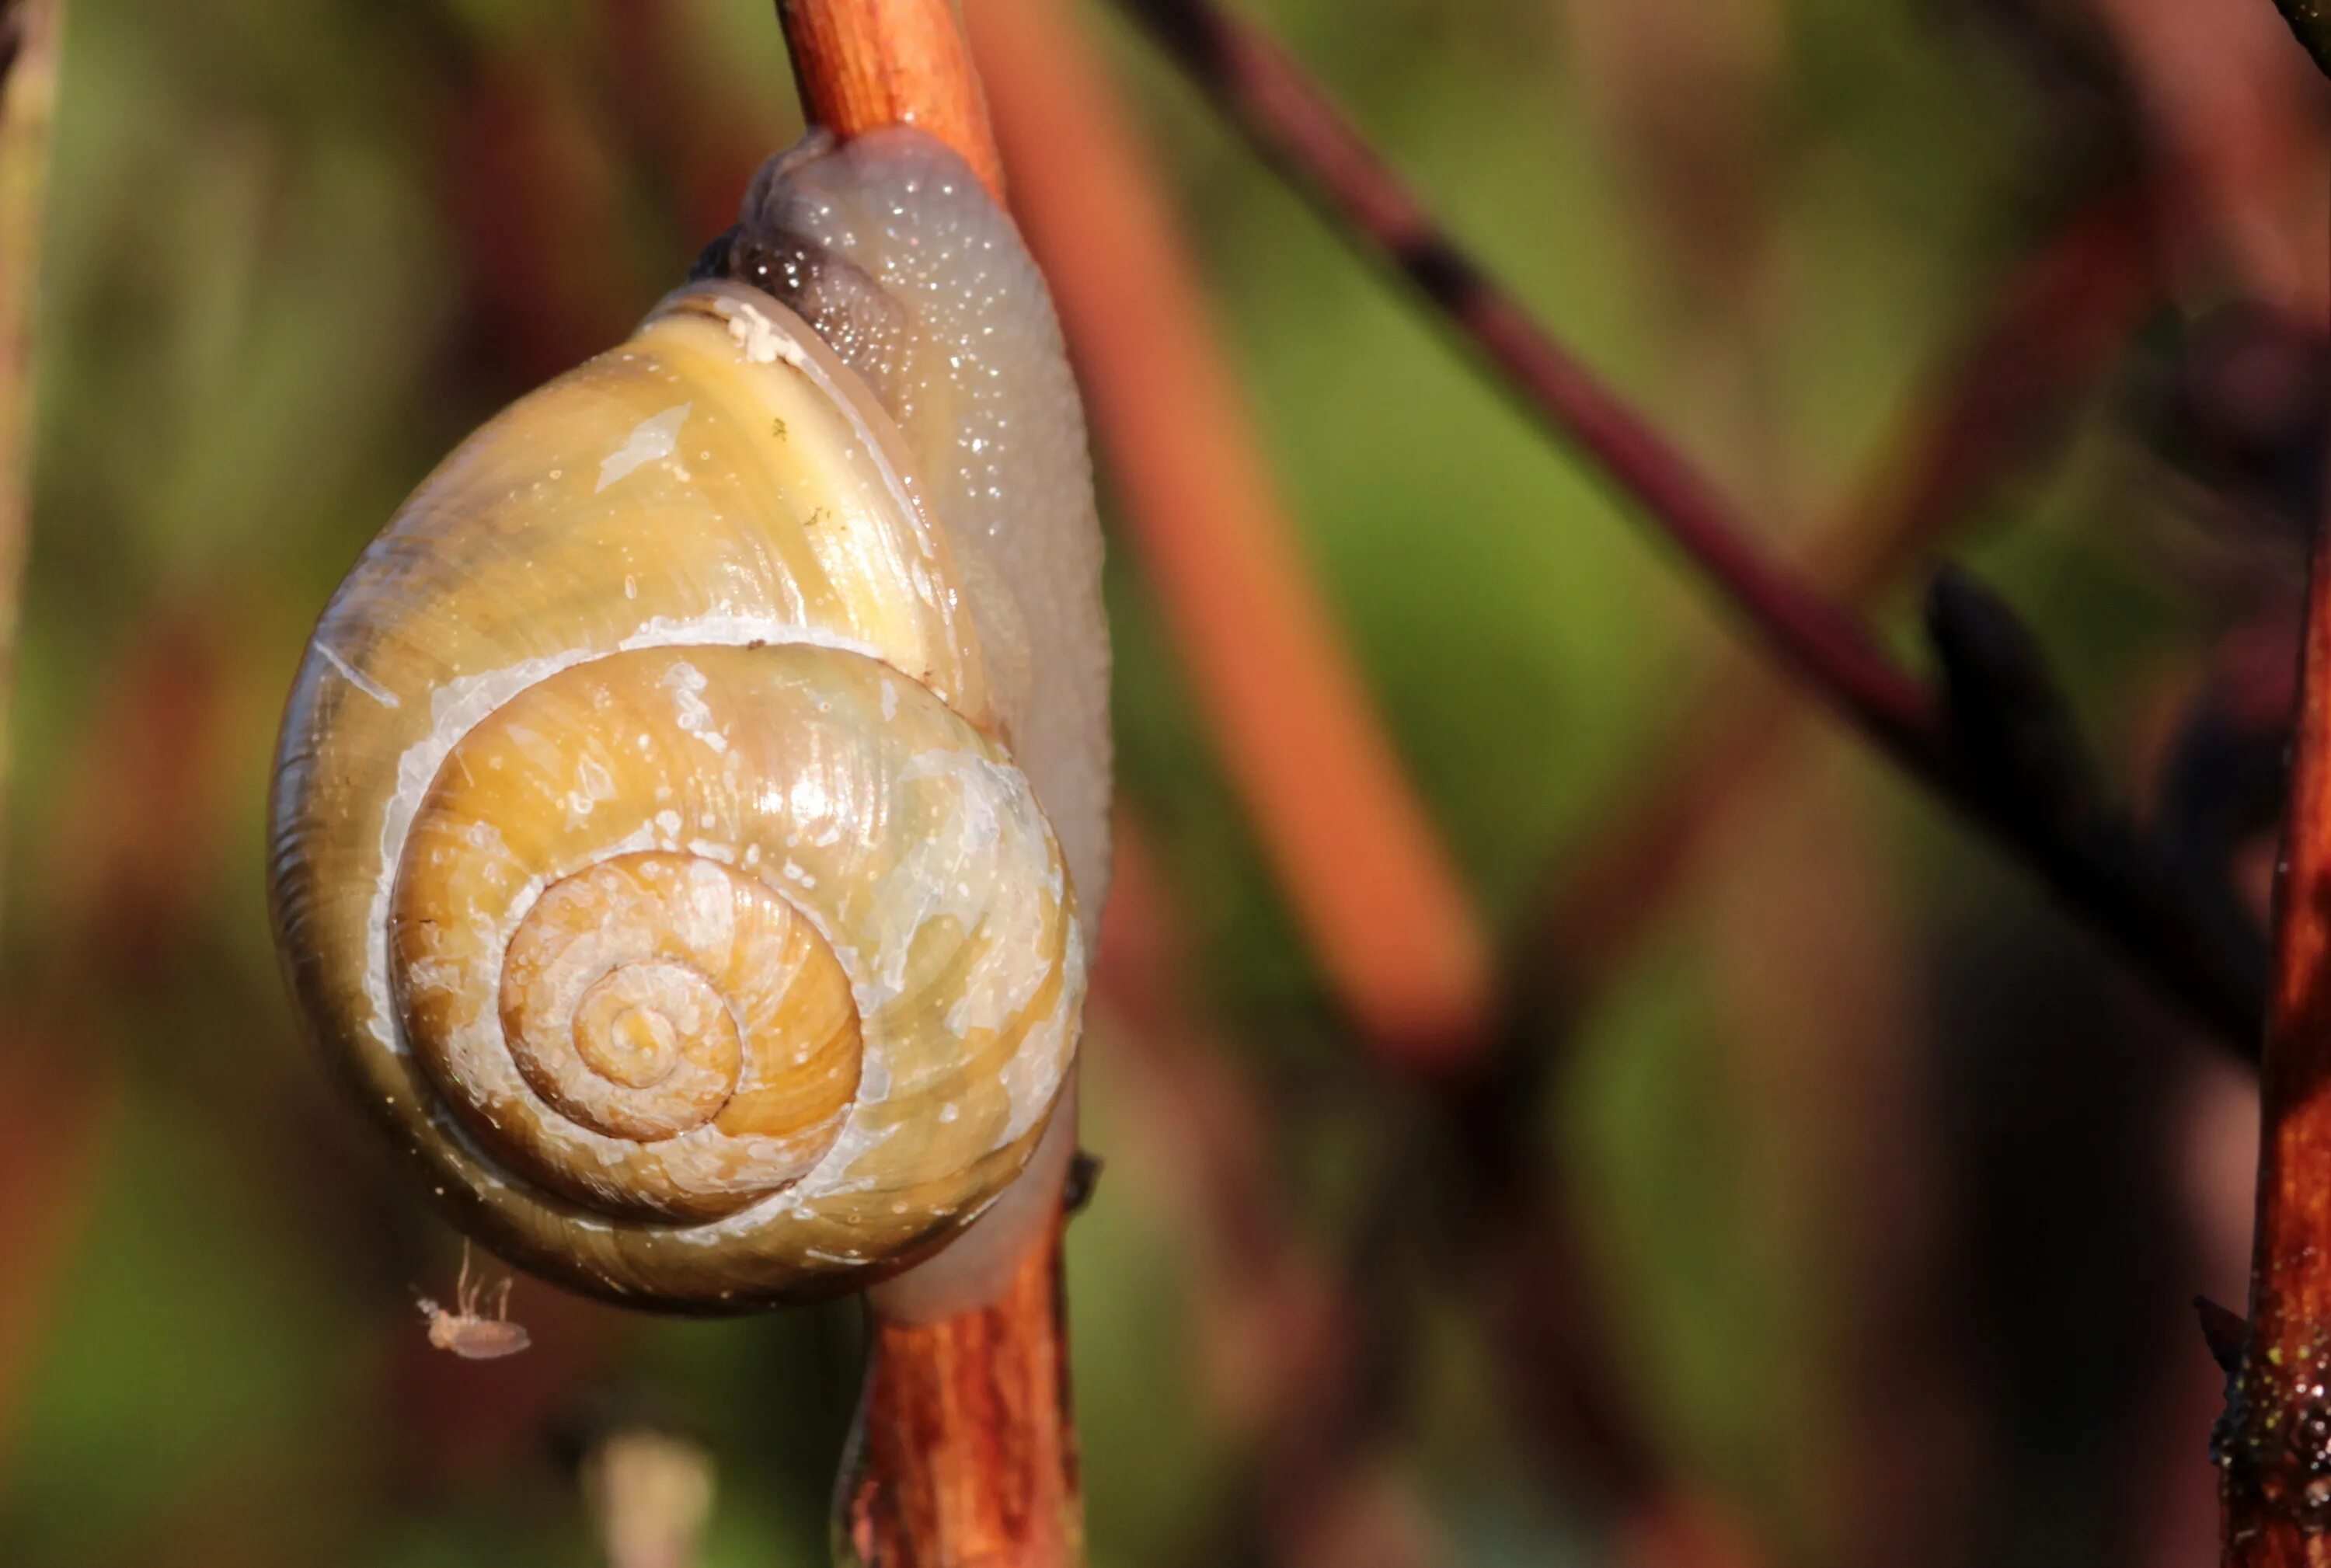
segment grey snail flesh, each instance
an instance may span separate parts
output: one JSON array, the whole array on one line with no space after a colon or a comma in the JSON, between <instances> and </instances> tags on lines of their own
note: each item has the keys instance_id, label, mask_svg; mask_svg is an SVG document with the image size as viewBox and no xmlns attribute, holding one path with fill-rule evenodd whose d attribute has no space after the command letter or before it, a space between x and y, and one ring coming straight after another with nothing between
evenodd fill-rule
<instances>
[{"instance_id":1,"label":"grey snail flesh","mask_svg":"<svg viewBox=\"0 0 2331 1568\"><path fill-rule=\"evenodd\" d=\"M999 1199L1032 1157L1070 1081L1096 917L1108 880L1108 650L1083 420L1046 292L1014 227L951 151L903 129L782 155L754 185L736 229L625 343L514 404L449 456L366 549L321 617L287 708L271 811L270 903L292 991L314 1031L459 1223L511 1260L588 1294L686 1311L735 1310L860 1288L936 1253Z\"/></svg>"}]
</instances>

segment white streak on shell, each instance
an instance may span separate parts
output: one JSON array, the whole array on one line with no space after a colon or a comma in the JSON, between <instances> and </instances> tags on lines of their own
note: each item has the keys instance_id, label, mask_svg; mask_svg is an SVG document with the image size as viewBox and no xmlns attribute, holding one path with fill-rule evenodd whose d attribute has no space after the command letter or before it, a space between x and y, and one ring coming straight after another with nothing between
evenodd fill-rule
<instances>
[{"instance_id":1,"label":"white streak on shell","mask_svg":"<svg viewBox=\"0 0 2331 1568\"><path fill-rule=\"evenodd\" d=\"M727 752L728 741L718 727L712 713L700 695L706 685L705 677L691 665L683 661L673 664L662 685L671 693L680 727L718 754Z\"/></svg>"},{"instance_id":2,"label":"white streak on shell","mask_svg":"<svg viewBox=\"0 0 2331 1568\"><path fill-rule=\"evenodd\" d=\"M391 708L401 708L400 700L391 692L366 676L328 644L318 643L318 651L331 667L359 691Z\"/></svg>"},{"instance_id":3,"label":"white streak on shell","mask_svg":"<svg viewBox=\"0 0 2331 1568\"><path fill-rule=\"evenodd\" d=\"M595 493L603 492L642 466L669 457L677 448L678 432L692 411L692 403L683 403L641 422L631 432L623 445L603 460Z\"/></svg>"}]
</instances>

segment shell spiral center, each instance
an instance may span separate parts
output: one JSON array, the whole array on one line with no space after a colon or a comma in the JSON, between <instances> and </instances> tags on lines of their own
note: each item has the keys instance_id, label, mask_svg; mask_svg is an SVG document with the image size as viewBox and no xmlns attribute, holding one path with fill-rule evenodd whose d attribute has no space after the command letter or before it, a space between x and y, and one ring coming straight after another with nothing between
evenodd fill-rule
<instances>
[{"instance_id":1,"label":"shell spiral center","mask_svg":"<svg viewBox=\"0 0 2331 1568\"><path fill-rule=\"evenodd\" d=\"M497 1005L465 1020L449 962L449 922L428 910L456 889L459 879L407 878L403 921L407 1028L462 1118L543 1185L607 1207L685 1217L731 1212L804 1175L837 1138L861 1076L861 1029L847 976L828 943L800 910L758 879L702 856L656 850L614 855L552 882L525 912L501 949Z\"/></svg>"},{"instance_id":2,"label":"shell spiral center","mask_svg":"<svg viewBox=\"0 0 2331 1568\"><path fill-rule=\"evenodd\" d=\"M667 854L646 854L604 862L552 885L526 917L506 951L499 1011L511 1054L528 1084L569 1119L603 1135L639 1141L673 1136L713 1121L738 1088L746 1043L728 996L692 958L732 945L739 914L786 922L789 910L763 911L766 889L741 883L718 863Z\"/></svg>"}]
</instances>

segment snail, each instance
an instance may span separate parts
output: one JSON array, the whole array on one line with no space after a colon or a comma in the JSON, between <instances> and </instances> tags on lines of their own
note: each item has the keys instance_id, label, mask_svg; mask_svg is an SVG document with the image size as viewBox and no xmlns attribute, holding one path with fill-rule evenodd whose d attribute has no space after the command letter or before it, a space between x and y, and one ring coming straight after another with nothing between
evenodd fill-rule
<instances>
[{"instance_id":1,"label":"snail","mask_svg":"<svg viewBox=\"0 0 2331 1568\"><path fill-rule=\"evenodd\" d=\"M1099 598L1099 543L1081 414L1047 294L1014 227L952 150L904 128L836 144L821 134L770 161L745 196L739 221L623 343L520 399L472 434L427 478L364 553L321 614L286 706L271 808L270 911L297 1008L458 1225L509 1259L575 1289L630 1304L714 1313L840 1294L895 1277L903 1311L957 1308L1046 1204L1023 1194L1059 1179L1095 919L1108 883L1108 642Z\"/></svg>"}]
</instances>

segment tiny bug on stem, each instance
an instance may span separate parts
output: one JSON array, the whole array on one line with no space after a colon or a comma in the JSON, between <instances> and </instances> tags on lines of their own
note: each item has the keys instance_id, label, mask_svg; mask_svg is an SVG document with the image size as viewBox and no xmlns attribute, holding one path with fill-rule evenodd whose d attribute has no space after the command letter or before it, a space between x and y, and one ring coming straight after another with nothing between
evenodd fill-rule
<instances>
[{"instance_id":1,"label":"tiny bug on stem","mask_svg":"<svg viewBox=\"0 0 2331 1568\"><path fill-rule=\"evenodd\" d=\"M471 1249L465 1240L454 1311L448 1312L429 1297L418 1297L418 1305L427 1323L427 1335L432 1345L466 1359L493 1359L513 1354L528 1347L531 1339L523 1326L509 1321L508 1304L515 1276L505 1278L499 1288L495 1316L488 1319L478 1313L485 1290L482 1281L473 1288L470 1281Z\"/></svg>"}]
</instances>

